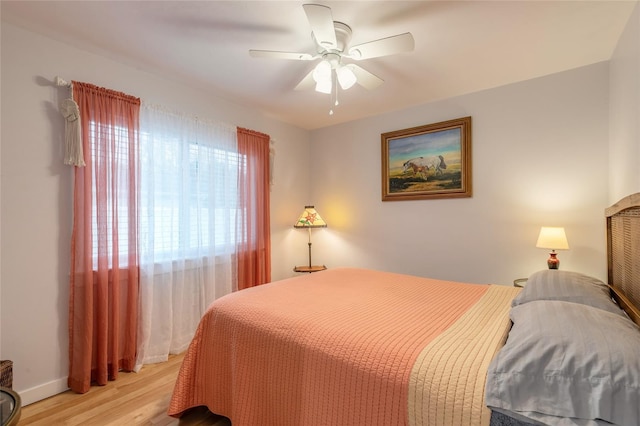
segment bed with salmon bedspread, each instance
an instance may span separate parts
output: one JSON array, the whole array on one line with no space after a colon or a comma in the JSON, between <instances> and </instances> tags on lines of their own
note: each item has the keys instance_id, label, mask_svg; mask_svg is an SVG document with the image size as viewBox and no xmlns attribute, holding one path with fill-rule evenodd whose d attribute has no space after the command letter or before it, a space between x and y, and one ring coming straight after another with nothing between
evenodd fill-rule
<instances>
[{"instance_id":1,"label":"bed with salmon bedspread","mask_svg":"<svg viewBox=\"0 0 640 426\"><path fill-rule=\"evenodd\" d=\"M333 269L279 281L230 294L214 302L203 317L182 363L168 412L176 418L192 407L205 406L213 413L230 418L232 426L388 426L395 425L464 426L473 425L508 426L541 425L564 426L625 426L640 425L640 193L636 192L605 210L607 241L607 283L578 272L546 269L531 273L524 288L460 283L361 269Z\"/></svg>"},{"instance_id":2,"label":"bed with salmon bedspread","mask_svg":"<svg viewBox=\"0 0 640 426\"><path fill-rule=\"evenodd\" d=\"M170 404L169 415L179 416L191 407L206 406L212 412L229 418L234 426L341 425L489 425L491 413L484 403L486 371L494 355L504 343L510 327L509 308L519 288L495 285L466 284L370 270L345 268L324 271L279 281L230 294L214 302L203 317L184 359Z\"/></svg>"}]
</instances>

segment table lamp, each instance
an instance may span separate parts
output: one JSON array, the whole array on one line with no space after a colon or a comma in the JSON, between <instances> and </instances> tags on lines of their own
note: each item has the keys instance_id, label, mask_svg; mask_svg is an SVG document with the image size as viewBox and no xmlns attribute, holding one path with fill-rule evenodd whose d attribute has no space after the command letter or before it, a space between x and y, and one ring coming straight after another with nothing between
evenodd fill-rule
<instances>
[{"instance_id":1,"label":"table lamp","mask_svg":"<svg viewBox=\"0 0 640 426\"><path fill-rule=\"evenodd\" d=\"M549 269L559 269L560 262L555 251L560 249L567 250L569 247L564 228L562 227L541 227L537 242L535 247L542 248L551 249L550 256L547 262Z\"/></svg>"},{"instance_id":2,"label":"table lamp","mask_svg":"<svg viewBox=\"0 0 640 426\"><path fill-rule=\"evenodd\" d=\"M311 253L311 248L312 244L311 239L311 229L314 228L327 227L327 224L317 212L313 206L305 206L305 209L299 217L294 227L297 228L308 228L309 236L308 244L309 258L309 268L312 268Z\"/></svg>"}]
</instances>

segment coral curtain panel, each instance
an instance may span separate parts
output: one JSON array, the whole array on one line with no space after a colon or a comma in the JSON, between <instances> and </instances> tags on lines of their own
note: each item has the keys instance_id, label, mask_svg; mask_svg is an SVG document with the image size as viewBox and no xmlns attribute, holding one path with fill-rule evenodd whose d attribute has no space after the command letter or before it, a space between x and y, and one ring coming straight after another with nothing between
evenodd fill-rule
<instances>
[{"instance_id":1,"label":"coral curtain panel","mask_svg":"<svg viewBox=\"0 0 640 426\"><path fill-rule=\"evenodd\" d=\"M241 239L237 250L238 290L270 282L271 278L270 223L269 161L270 137L265 134L242 128L238 128L238 153L247 160L241 163L238 177L239 181L239 198L240 210L238 226L239 235L246 237Z\"/></svg>"},{"instance_id":2,"label":"coral curtain panel","mask_svg":"<svg viewBox=\"0 0 640 426\"><path fill-rule=\"evenodd\" d=\"M69 337L70 362L68 384L72 390L83 393L88 391L92 382L103 385L109 380L115 380L119 370L132 370L136 359L136 342L139 274L138 267L137 211L138 207L138 151L140 100L129 95L83 83L73 82L74 99L80 108L83 146L86 167L76 167L74 178L74 219L71 250Z\"/></svg>"}]
</instances>

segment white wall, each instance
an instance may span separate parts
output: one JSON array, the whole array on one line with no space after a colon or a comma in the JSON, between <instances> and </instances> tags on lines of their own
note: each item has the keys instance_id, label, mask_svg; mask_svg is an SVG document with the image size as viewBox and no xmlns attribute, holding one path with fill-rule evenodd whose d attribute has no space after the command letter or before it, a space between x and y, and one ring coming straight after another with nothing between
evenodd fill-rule
<instances>
[{"instance_id":1,"label":"white wall","mask_svg":"<svg viewBox=\"0 0 640 426\"><path fill-rule=\"evenodd\" d=\"M14 360L14 387L27 403L66 389L68 339L67 330L69 252L72 217L72 168L63 165L63 148L64 120L57 108L60 100L69 96L68 89L53 87L54 76L87 82L132 94L150 102L167 106L203 117L209 117L269 134L276 140L275 183L271 195L271 208L273 280L291 276L293 261L297 254L304 261L305 251L297 252L292 225L307 200L310 182L306 167L309 154L309 132L270 119L254 111L208 95L179 82L168 81L159 77L20 29L3 21L1 31L2 70L1 187L1 240L2 266L0 278L1 325L0 358Z\"/></svg>"},{"instance_id":2,"label":"white wall","mask_svg":"<svg viewBox=\"0 0 640 426\"><path fill-rule=\"evenodd\" d=\"M640 42L640 3L635 8L618 43L610 64L610 150L609 167L610 171L609 194L609 200L611 204L631 193L640 192Z\"/></svg>"},{"instance_id":3,"label":"white wall","mask_svg":"<svg viewBox=\"0 0 640 426\"><path fill-rule=\"evenodd\" d=\"M608 159L608 62L412 108L316 131L312 135L312 192L315 205L330 227L314 233L315 261L331 267L357 266L467 282L509 284L515 279L546 267L547 250L534 248L540 226L565 226L571 250L560 252L561 267L606 278L606 269L603 209L607 206ZM452 119L466 116L472 116L473 198L381 202L381 133Z\"/></svg>"}]
</instances>

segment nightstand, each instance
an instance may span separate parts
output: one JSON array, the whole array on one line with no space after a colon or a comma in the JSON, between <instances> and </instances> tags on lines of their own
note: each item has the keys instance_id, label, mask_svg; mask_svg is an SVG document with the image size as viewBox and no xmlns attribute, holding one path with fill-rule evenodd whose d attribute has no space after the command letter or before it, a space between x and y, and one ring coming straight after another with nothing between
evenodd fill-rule
<instances>
[{"instance_id":1,"label":"nightstand","mask_svg":"<svg viewBox=\"0 0 640 426\"><path fill-rule=\"evenodd\" d=\"M294 272L306 273L310 273L322 271L327 269L328 268L324 265L321 265L317 266L297 266L293 268Z\"/></svg>"},{"instance_id":2,"label":"nightstand","mask_svg":"<svg viewBox=\"0 0 640 426\"><path fill-rule=\"evenodd\" d=\"M521 288L525 286L528 279L529 278L518 278L520 279L515 279L513 282L514 287L521 287Z\"/></svg>"}]
</instances>

